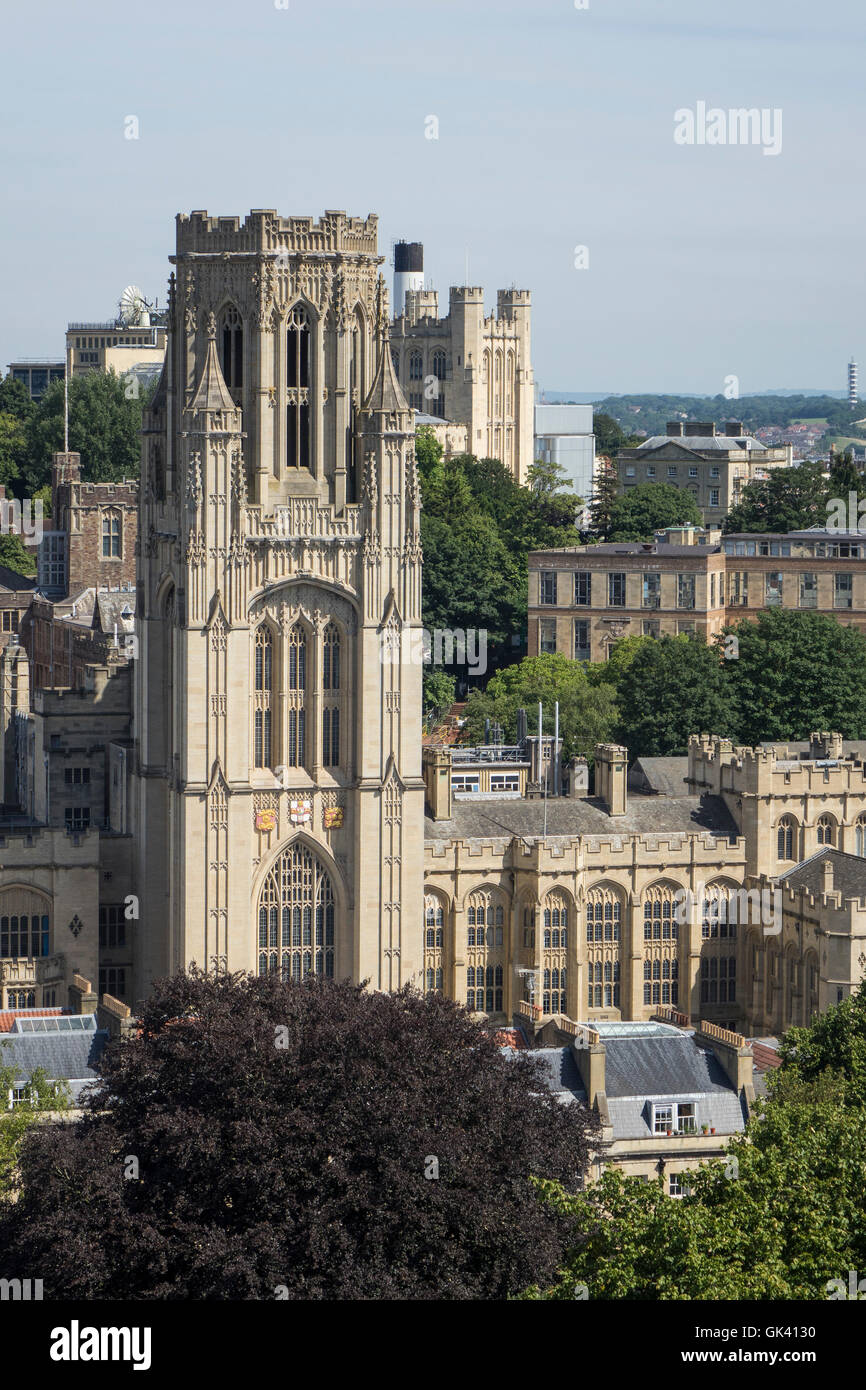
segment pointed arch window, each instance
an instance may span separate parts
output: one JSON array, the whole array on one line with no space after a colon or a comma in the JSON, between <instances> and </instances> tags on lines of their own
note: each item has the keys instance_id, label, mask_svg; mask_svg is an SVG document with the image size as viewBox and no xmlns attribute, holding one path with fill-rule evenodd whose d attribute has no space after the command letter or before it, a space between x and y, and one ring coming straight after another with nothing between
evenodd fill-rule
<instances>
[{"instance_id":1,"label":"pointed arch window","mask_svg":"<svg viewBox=\"0 0 866 1390\"><path fill-rule=\"evenodd\" d=\"M234 306L229 306L221 313L218 336L221 370L226 384L231 391L239 391L243 384L243 329L240 315Z\"/></svg>"},{"instance_id":2,"label":"pointed arch window","mask_svg":"<svg viewBox=\"0 0 866 1390\"><path fill-rule=\"evenodd\" d=\"M792 816L783 816L779 823L777 834L777 857L781 860L794 860L794 841L795 823Z\"/></svg>"},{"instance_id":3,"label":"pointed arch window","mask_svg":"<svg viewBox=\"0 0 866 1390\"><path fill-rule=\"evenodd\" d=\"M323 642L323 690L328 691L338 691L340 687L340 633L332 622L325 628Z\"/></svg>"},{"instance_id":4,"label":"pointed arch window","mask_svg":"<svg viewBox=\"0 0 866 1390\"><path fill-rule=\"evenodd\" d=\"M424 976L427 994L442 990L443 970L444 921L445 912L444 904L437 894L426 894L424 902Z\"/></svg>"},{"instance_id":5,"label":"pointed arch window","mask_svg":"<svg viewBox=\"0 0 866 1390\"><path fill-rule=\"evenodd\" d=\"M299 980L311 973L333 979L335 954L335 897L330 877L312 851L301 842L295 842L282 853L267 877L260 895L258 913L258 971L259 975L278 974L285 980Z\"/></svg>"},{"instance_id":6,"label":"pointed arch window","mask_svg":"<svg viewBox=\"0 0 866 1390\"><path fill-rule=\"evenodd\" d=\"M306 697L307 643L306 634L300 623L295 623L289 632L288 647L288 678L287 682L288 728L286 765L296 767L306 766Z\"/></svg>"},{"instance_id":7,"label":"pointed arch window","mask_svg":"<svg viewBox=\"0 0 866 1390\"><path fill-rule=\"evenodd\" d=\"M308 468L311 462L310 439L310 373L311 337L309 316L302 305L298 304L293 307L288 319L286 344L287 467Z\"/></svg>"},{"instance_id":8,"label":"pointed arch window","mask_svg":"<svg viewBox=\"0 0 866 1390\"><path fill-rule=\"evenodd\" d=\"M819 846L833 846L835 843L835 822L832 816L827 815L823 815L819 817L817 824L817 838Z\"/></svg>"},{"instance_id":9,"label":"pointed arch window","mask_svg":"<svg viewBox=\"0 0 866 1390\"><path fill-rule=\"evenodd\" d=\"M855 827L855 852L857 856L866 857L866 815L861 814L858 818Z\"/></svg>"},{"instance_id":10,"label":"pointed arch window","mask_svg":"<svg viewBox=\"0 0 866 1390\"><path fill-rule=\"evenodd\" d=\"M273 763L272 732L272 711L271 707L273 678L273 637L269 625L262 623L257 630L255 637L255 698L254 721L254 766L259 767L271 767Z\"/></svg>"}]
</instances>

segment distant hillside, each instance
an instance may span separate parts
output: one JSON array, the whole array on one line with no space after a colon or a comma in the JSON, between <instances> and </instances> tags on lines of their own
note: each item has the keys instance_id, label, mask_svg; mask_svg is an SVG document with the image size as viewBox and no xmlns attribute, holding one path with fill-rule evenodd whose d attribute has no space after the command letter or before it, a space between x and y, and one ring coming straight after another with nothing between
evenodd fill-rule
<instances>
[{"instance_id":1,"label":"distant hillside","mask_svg":"<svg viewBox=\"0 0 866 1390\"><path fill-rule=\"evenodd\" d=\"M740 421L749 432L764 426L784 427L801 420L826 420L828 432L866 439L866 430L853 423L863 416L866 408L861 400L853 411L845 398L828 394L822 395L803 392L799 394L755 394L731 400L722 396L652 395L613 395L593 400L596 411L610 415L628 432L640 430L652 435L665 433L666 422L679 419L714 421L718 426L727 421ZM554 393L548 392L545 396L549 401Z\"/></svg>"}]
</instances>

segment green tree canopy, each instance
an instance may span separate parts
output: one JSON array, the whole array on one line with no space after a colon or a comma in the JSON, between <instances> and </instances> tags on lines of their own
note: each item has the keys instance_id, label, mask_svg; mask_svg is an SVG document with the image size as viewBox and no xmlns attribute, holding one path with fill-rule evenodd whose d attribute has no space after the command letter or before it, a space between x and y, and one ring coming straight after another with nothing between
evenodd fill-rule
<instances>
[{"instance_id":1,"label":"green tree canopy","mask_svg":"<svg viewBox=\"0 0 866 1390\"><path fill-rule=\"evenodd\" d=\"M766 479L753 481L744 487L741 502L731 508L723 523L723 530L728 533L743 532L787 532L827 523L827 484L821 463L805 463L797 466L771 468Z\"/></svg>"},{"instance_id":2,"label":"green tree canopy","mask_svg":"<svg viewBox=\"0 0 866 1390\"><path fill-rule=\"evenodd\" d=\"M703 525L702 515L691 492L666 483L641 483L616 496L611 506L605 540L615 542L652 541L655 531L666 527L686 524Z\"/></svg>"},{"instance_id":3,"label":"green tree canopy","mask_svg":"<svg viewBox=\"0 0 866 1390\"><path fill-rule=\"evenodd\" d=\"M598 1126L584 1106L561 1106L544 1088L527 1053L507 1060L492 1033L441 994L385 993L312 977L298 984L269 977L209 976L194 971L159 983L139 1014L140 1030L110 1044L100 1064L102 1079L79 1123L37 1127L19 1151L20 1196L0 1211L0 1276L14 1278L38 1270L48 1298L268 1300L284 1289L291 1300L504 1298L529 1281L548 1282L564 1257L566 1226L558 1212L537 1202L531 1175L559 1181L574 1191L586 1170Z\"/></svg>"},{"instance_id":4,"label":"green tree canopy","mask_svg":"<svg viewBox=\"0 0 866 1390\"><path fill-rule=\"evenodd\" d=\"M21 536L10 532L0 535L0 564L24 577L32 578L36 573L37 566L35 555L35 547L26 546Z\"/></svg>"},{"instance_id":5,"label":"green tree canopy","mask_svg":"<svg viewBox=\"0 0 866 1390\"><path fill-rule=\"evenodd\" d=\"M734 707L718 652L699 638L686 636L663 636L645 642L635 653L616 684L616 697L620 712L619 738L628 747L630 757L680 755L687 751L689 734L707 732L730 736L734 729Z\"/></svg>"},{"instance_id":6,"label":"green tree canopy","mask_svg":"<svg viewBox=\"0 0 866 1390\"><path fill-rule=\"evenodd\" d=\"M81 454L82 476L89 481L117 481L138 477L140 458L140 433L143 409L149 393L142 391L128 395L129 383L112 373L90 371L69 381L69 448ZM19 466L24 486L29 495L50 481L51 454L63 450L64 382L56 381L46 390L28 424L27 451Z\"/></svg>"},{"instance_id":7,"label":"green tree canopy","mask_svg":"<svg viewBox=\"0 0 866 1390\"><path fill-rule=\"evenodd\" d=\"M553 733L555 701L560 704L560 730L565 760L579 753L591 757L596 743L609 741L617 720L614 690L610 685L591 685L582 663L570 660L560 653L528 658L495 674L484 689L470 691L466 709L466 732L470 742L483 743L486 717L501 725L506 743L516 740L518 708L526 708L530 733L537 730L537 708L540 700L544 707L544 732Z\"/></svg>"},{"instance_id":8,"label":"green tree canopy","mask_svg":"<svg viewBox=\"0 0 866 1390\"><path fill-rule=\"evenodd\" d=\"M738 741L752 746L762 741L804 739L815 729L833 729L847 738L866 738L866 638L856 628L842 624L829 615L773 607L758 614L756 620L740 623L734 630L738 646L738 658L724 663L735 708Z\"/></svg>"},{"instance_id":9,"label":"green tree canopy","mask_svg":"<svg viewBox=\"0 0 866 1390\"><path fill-rule=\"evenodd\" d=\"M423 590L423 622L428 629L486 629L489 661L493 666L509 659L516 637L522 645L526 631L528 551L578 545L580 539L574 524L577 500L571 492L554 489L532 491L518 485L500 461L464 455L443 459L441 448L432 436L419 430L420 444L416 443L422 498L421 534L424 553Z\"/></svg>"},{"instance_id":10,"label":"green tree canopy","mask_svg":"<svg viewBox=\"0 0 866 1390\"><path fill-rule=\"evenodd\" d=\"M16 379L10 373L4 378L0 379L0 414L7 414L25 424L35 412L36 406L24 384Z\"/></svg>"},{"instance_id":11,"label":"green tree canopy","mask_svg":"<svg viewBox=\"0 0 866 1390\"><path fill-rule=\"evenodd\" d=\"M844 1107L837 1093L825 1087L817 1096L761 1104L745 1135L732 1139L723 1162L709 1163L686 1177L691 1194L675 1200L667 1195L662 1180L647 1183L608 1167L600 1183L580 1195L563 1197L553 1184L543 1187L546 1197L575 1222L580 1234L559 1280L543 1297L573 1300L577 1285L585 1285L589 1299L715 1300L826 1299L830 1283L866 1266L866 1233L862 1201L866 1172L862 1111Z\"/></svg>"}]
</instances>

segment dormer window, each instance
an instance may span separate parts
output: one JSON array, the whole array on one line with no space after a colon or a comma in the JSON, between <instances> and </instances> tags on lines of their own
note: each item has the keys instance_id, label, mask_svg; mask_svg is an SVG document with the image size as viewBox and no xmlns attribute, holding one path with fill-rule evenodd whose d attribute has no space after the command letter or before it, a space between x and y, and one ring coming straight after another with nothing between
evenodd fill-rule
<instances>
[{"instance_id":1,"label":"dormer window","mask_svg":"<svg viewBox=\"0 0 866 1390\"><path fill-rule=\"evenodd\" d=\"M652 1131L656 1135L663 1135L681 1133L693 1134L697 1132L697 1106L695 1102L651 1102Z\"/></svg>"}]
</instances>

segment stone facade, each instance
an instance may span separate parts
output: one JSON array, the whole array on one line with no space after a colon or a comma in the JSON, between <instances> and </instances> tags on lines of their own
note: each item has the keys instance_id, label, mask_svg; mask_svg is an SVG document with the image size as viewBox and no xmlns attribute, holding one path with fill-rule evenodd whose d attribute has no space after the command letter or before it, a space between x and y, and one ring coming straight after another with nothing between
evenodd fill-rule
<instances>
[{"instance_id":1,"label":"stone facade","mask_svg":"<svg viewBox=\"0 0 866 1390\"><path fill-rule=\"evenodd\" d=\"M391 340L394 368L412 408L467 426L467 451L478 456L499 458L519 482L525 484L529 467L534 461L534 380L531 363L531 296L529 290L498 290L496 314L485 318L482 287L451 287L448 317L439 319L438 294L433 290L407 290L404 311L393 323Z\"/></svg>"},{"instance_id":2,"label":"stone facade","mask_svg":"<svg viewBox=\"0 0 866 1390\"><path fill-rule=\"evenodd\" d=\"M421 627L419 493L413 449L412 415L393 373L375 217L359 220L331 211L318 222L255 211L243 222L196 213L178 218L166 367L144 425L142 479L135 836L142 916L135 968L138 994L154 976L186 966L349 976L388 989L419 979L423 795L420 760L421 666L381 659L383 647Z\"/></svg>"},{"instance_id":3,"label":"stone facade","mask_svg":"<svg viewBox=\"0 0 866 1390\"><path fill-rule=\"evenodd\" d=\"M769 469L792 464L792 446L772 448L745 434L741 422L727 422L719 434L714 422L676 421L668 424L666 436L651 436L637 447L621 450L614 461L621 492L642 483L667 483L691 492L706 525L717 525L741 498L743 489L749 483L766 476Z\"/></svg>"},{"instance_id":4,"label":"stone facade","mask_svg":"<svg viewBox=\"0 0 866 1390\"><path fill-rule=\"evenodd\" d=\"M610 543L529 554L528 655L557 651L573 659L596 662L607 660L612 645L623 636L656 636L694 633L709 642L725 627L756 616L761 610L774 607L822 613L866 632L866 545L862 536L817 528L801 532L727 535L714 544L694 543L699 533L682 531L683 542Z\"/></svg>"},{"instance_id":5,"label":"stone facade","mask_svg":"<svg viewBox=\"0 0 866 1390\"><path fill-rule=\"evenodd\" d=\"M736 749L726 740L702 736L691 739L687 772L678 795L628 792L625 750L609 747L596 750L596 796L529 801L454 793L447 819L428 819L425 849L425 978L479 1012L510 1017L528 998L540 1019L558 1015L586 1021L647 1020L660 1005L678 1006L686 1015L747 1033L789 1026L851 992L864 975L856 923L838 950L814 945L840 930L826 910L815 927L815 941L800 936L797 959L801 972L817 969L811 996L768 1012L755 987L759 956L772 955L782 928L779 901L769 890L778 878L827 845L866 860L866 764L860 756L845 756L838 736L817 734L804 757L782 749ZM448 763L449 749L424 751L439 777Z\"/></svg>"}]
</instances>

